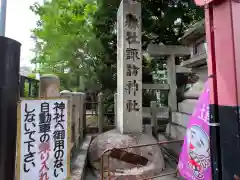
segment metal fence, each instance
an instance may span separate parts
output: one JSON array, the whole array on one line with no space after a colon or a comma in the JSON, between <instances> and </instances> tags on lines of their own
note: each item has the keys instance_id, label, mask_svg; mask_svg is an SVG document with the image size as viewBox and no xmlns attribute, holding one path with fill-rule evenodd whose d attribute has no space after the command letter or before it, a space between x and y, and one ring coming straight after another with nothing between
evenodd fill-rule
<instances>
[{"instance_id":1,"label":"metal fence","mask_svg":"<svg viewBox=\"0 0 240 180\"><path fill-rule=\"evenodd\" d=\"M101 132L99 133L109 130L114 129L114 122L115 116L114 109L110 110L107 109L110 109L106 107L110 106L114 106L114 103L109 105L109 100L107 103L105 98L104 100L104 98L103 93L96 93L94 98L87 98L86 96L85 103L86 111L85 109L86 125L86 132L89 133L94 133Z\"/></svg>"},{"instance_id":2,"label":"metal fence","mask_svg":"<svg viewBox=\"0 0 240 180\"><path fill-rule=\"evenodd\" d=\"M116 177L115 174L118 173L122 173L114 169L113 170L111 166L110 168L109 161L110 157L116 159L133 164L141 164L142 158L144 162L144 157L128 152L129 149L138 148L149 146L162 146L168 144L178 143L182 143L184 141L182 140L174 140L170 141L163 141L151 144L144 144L132 146L125 147L119 148L108 149L104 152L103 153L101 157L101 179L104 180L106 179L109 180L114 177ZM177 169L172 172L165 173L161 173L157 175L150 177L144 177L137 180L148 180L166 176L171 175L176 175L177 177L178 171ZM104 166L104 159L107 160L107 167ZM168 153L169 157L176 158L172 156L166 151L163 152Z\"/></svg>"},{"instance_id":3,"label":"metal fence","mask_svg":"<svg viewBox=\"0 0 240 180\"><path fill-rule=\"evenodd\" d=\"M38 80L31 78L23 76L20 76L20 97L25 97L34 98L38 97L39 84L39 80Z\"/></svg>"}]
</instances>

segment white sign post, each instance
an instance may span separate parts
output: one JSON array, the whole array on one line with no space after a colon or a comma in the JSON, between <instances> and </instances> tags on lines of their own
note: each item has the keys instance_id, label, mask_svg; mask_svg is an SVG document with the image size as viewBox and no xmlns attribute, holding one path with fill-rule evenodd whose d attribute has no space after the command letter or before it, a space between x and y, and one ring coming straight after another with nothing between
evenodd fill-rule
<instances>
[{"instance_id":1,"label":"white sign post","mask_svg":"<svg viewBox=\"0 0 240 180\"><path fill-rule=\"evenodd\" d=\"M69 177L70 167L70 122L68 118L68 101L65 99L52 99L44 100L22 100L19 106L18 133L18 137L17 172L17 180L64 180Z\"/></svg>"}]
</instances>

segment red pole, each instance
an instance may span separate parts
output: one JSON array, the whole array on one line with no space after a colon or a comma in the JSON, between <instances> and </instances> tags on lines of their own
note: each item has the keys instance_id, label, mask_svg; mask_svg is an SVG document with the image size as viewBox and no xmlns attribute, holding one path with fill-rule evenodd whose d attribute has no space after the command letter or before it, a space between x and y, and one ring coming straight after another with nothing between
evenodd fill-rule
<instances>
[{"instance_id":1,"label":"red pole","mask_svg":"<svg viewBox=\"0 0 240 180\"><path fill-rule=\"evenodd\" d=\"M214 18L213 20L213 7L210 5L206 5L205 8L205 20L206 32L206 36L208 51L208 69L209 79L208 81L210 89L210 123L217 125L215 126L210 126L210 147L211 155L212 179L215 180L220 180L222 176L221 172L222 172L221 166L220 137L220 130L218 112L218 106L217 108L218 102L217 89L216 64L215 43Z\"/></svg>"},{"instance_id":2,"label":"red pole","mask_svg":"<svg viewBox=\"0 0 240 180\"><path fill-rule=\"evenodd\" d=\"M240 101L240 48L240 0L195 0L198 5L205 5L206 31L208 50L208 65L210 80L209 78L210 88L210 120L212 124L210 127L210 141L213 179L221 179L225 180L230 179L237 179L240 175L239 163L240 161L240 127L238 102Z\"/></svg>"}]
</instances>

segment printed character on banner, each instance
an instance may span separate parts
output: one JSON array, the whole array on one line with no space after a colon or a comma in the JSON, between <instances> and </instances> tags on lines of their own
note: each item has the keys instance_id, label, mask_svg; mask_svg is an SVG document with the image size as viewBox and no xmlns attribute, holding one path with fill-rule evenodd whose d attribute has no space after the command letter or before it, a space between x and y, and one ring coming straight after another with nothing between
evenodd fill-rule
<instances>
[{"instance_id":1,"label":"printed character on banner","mask_svg":"<svg viewBox=\"0 0 240 180\"><path fill-rule=\"evenodd\" d=\"M204 171L211 165L210 162L210 151L209 138L207 134L201 127L196 125L192 125L187 131L187 138L188 158L188 165L191 170L192 170L193 174L196 179L204 179Z\"/></svg>"},{"instance_id":2,"label":"printed character on banner","mask_svg":"<svg viewBox=\"0 0 240 180\"><path fill-rule=\"evenodd\" d=\"M36 127L35 116L36 116L35 112L35 109L31 109L29 108L27 103L25 103L25 107L24 114L25 112L24 129L24 135L29 137L27 141L24 141L24 146L26 143L27 147L27 154L24 154L24 161L23 168L25 173L28 173L31 169L31 167L35 167L35 156L36 152L33 152L32 149L34 146L36 139L35 141L34 136L36 132L37 131L31 129ZM29 165L30 164L32 165Z\"/></svg>"},{"instance_id":3,"label":"printed character on banner","mask_svg":"<svg viewBox=\"0 0 240 180\"><path fill-rule=\"evenodd\" d=\"M53 119L56 121L55 130L53 134L54 140L54 155L55 159L54 164L54 177L57 177L61 174L59 173L63 173L63 166L64 166L63 162L65 143L65 130L63 124L61 124L65 122L65 117L64 112L65 108L66 108L64 103L63 102L59 103L57 101L54 105L54 110L55 110Z\"/></svg>"},{"instance_id":4,"label":"printed character on banner","mask_svg":"<svg viewBox=\"0 0 240 180\"><path fill-rule=\"evenodd\" d=\"M202 105L200 111L200 113L198 117L198 119L203 121L207 123L208 125L209 121L209 105L203 104Z\"/></svg>"}]
</instances>

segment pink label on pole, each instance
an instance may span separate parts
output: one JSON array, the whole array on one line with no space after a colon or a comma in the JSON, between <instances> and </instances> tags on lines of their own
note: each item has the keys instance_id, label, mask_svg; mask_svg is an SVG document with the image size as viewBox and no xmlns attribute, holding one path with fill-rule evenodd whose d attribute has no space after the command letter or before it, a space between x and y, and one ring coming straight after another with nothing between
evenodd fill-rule
<instances>
[{"instance_id":1,"label":"pink label on pole","mask_svg":"<svg viewBox=\"0 0 240 180\"><path fill-rule=\"evenodd\" d=\"M206 83L205 89L199 98L197 105L190 119L187 127L186 136L185 136L181 154L180 153L178 168L181 176L188 180L211 180L211 171L210 150L209 127L209 89Z\"/></svg>"},{"instance_id":2,"label":"pink label on pole","mask_svg":"<svg viewBox=\"0 0 240 180\"><path fill-rule=\"evenodd\" d=\"M217 0L195 0L195 2L198 6L201 6L211 3L214 1L216 2ZM219 0L218 1L219 1Z\"/></svg>"}]
</instances>

